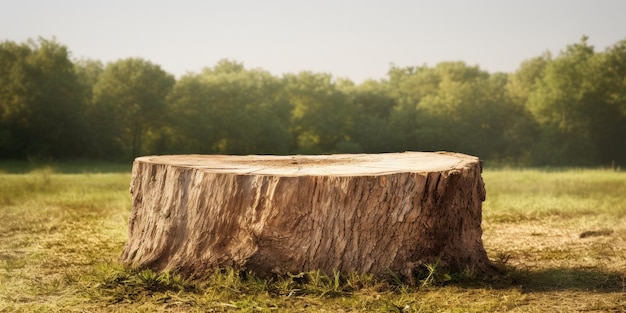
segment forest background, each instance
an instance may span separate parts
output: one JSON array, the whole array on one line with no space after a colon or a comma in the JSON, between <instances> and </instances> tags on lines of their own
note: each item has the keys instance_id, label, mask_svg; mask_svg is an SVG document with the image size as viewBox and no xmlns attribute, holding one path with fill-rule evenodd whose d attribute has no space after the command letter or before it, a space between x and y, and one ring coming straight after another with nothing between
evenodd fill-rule
<instances>
[{"instance_id":1,"label":"forest background","mask_svg":"<svg viewBox=\"0 0 626 313\"><path fill-rule=\"evenodd\" d=\"M478 156L489 164L519 166L626 166L626 38L598 53L584 35L580 42L567 45L556 57L548 52L523 62L514 73L490 73L460 61L439 63L435 66L399 67L391 64L386 78L355 83L326 73L304 72L276 76L260 68L249 69L239 62L225 59L196 73L191 72L177 79L158 65L141 58L128 58L105 64L97 60L73 59L69 48L53 39L40 38L21 43L6 41L0 43L0 159L39 160L89 159L127 161L138 155L183 153L220 154L293 154L372 153L404 151L454 151Z\"/></svg>"}]
</instances>

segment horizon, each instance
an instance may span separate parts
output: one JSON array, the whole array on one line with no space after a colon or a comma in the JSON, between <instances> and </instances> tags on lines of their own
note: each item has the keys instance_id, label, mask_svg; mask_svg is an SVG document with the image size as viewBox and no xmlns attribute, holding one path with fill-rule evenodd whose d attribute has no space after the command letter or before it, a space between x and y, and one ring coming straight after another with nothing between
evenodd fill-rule
<instances>
[{"instance_id":1,"label":"horizon","mask_svg":"<svg viewBox=\"0 0 626 313\"><path fill-rule=\"evenodd\" d=\"M137 57L150 61L178 78L187 73L197 73L223 59L243 63L246 68L260 68L276 75L306 71L330 73L334 78L346 78L358 83L371 79L385 79L390 66L434 66L442 62L462 61L488 72L514 72L522 62L548 52L556 56L570 44L577 43L584 35L589 37L588 43L600 52L626 38L626 21L620 14L626 11L626 2L607 0L591 2L558 0L547 3L536 1L504 3L493 0L483 0L471 3L455 0L434 3L407 1L357 1L302 3L279 0L260 3L249 0L222 2L186 0L172 4L165 1L136 1L129 3L118 0L101 3L87 3L75 0L54 1L30 0L10 4L0 15L0 28L4 30L0 39L18 42L40 38L53 39L68 47L73 59L95 59L105 64L121 59Z\"/></svg>"}]
</instances>

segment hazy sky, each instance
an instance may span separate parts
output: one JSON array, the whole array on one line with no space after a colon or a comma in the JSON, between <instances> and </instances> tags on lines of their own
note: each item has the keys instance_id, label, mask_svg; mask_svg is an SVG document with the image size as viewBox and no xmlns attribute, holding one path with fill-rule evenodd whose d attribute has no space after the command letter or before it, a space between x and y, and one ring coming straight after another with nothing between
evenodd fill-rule
<instances>
[{"instance_id":1,"label":"hazy sky","mask_svg":"<svg viewBox=\"0 0 626 313\"><path fill-rule=\"evenodd\" d=\"M583 35L588 35L597 52L626 38L626 0L620 0L495 0L421 1L323 0L307 1L285 0L201 0L152 1L112 0L103 1L79 0L0 0L0 39L21 42L41 36L47 39L54 37L69 48L73 58L90 58L108 62L130 57L141 57L160 65L168 72L180 76L188 72L198 72L224 58L242 62L248 68L263 68L277 75L302 71L329 72L335 77L344 77L360 82L368 78L384 78L391 63L401 66L434 65L440 62L461 60L491 72L516 70L522 61L549 51L556 54L567 45L578 42Z\"/></svg>"}]
</instances>

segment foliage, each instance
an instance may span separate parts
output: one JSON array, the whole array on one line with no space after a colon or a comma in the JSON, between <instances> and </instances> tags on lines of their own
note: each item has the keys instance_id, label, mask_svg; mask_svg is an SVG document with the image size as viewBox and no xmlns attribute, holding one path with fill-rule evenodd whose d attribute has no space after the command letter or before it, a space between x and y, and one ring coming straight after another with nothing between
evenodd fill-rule
<instances>
[{"instance_id":1,"label":"foliage","mask_svg":"<svg viewBox=\"0 0 626 313\"><path fill-rule=\"evenodd\" d=\"M541 127L543 135L532 153L538 163L570 165L586 165L602 163L606 164L618 155L612 154L604 155L605 151L614 151L621 154L612 147L623 145L623 126L624 118L608 101L609 78L605 70L605 61L602 55L595 54L593 48L586 43L586 37L580 43L568 46L561 56L546 65L542 78L537 80L535 90L528 99L528 106Z\"/></svg>"},{"instance_id":2,"label":"foliage","mask_svg":"<svg viewBox=\"0 0 626 313\"><path fill-rule=\"evenodd\" d=\"M224 60L213 68L205 68L201 74L190 74L183 77L177 82L168 100L170 117L169 126L172 136L167 150L180 152L239 154L252 153L286 153L292 150L291 135L288 130L291 107L282 93L283 85L280 80L261 70L245 70L241 64Z\"/></svg>"},{"instance_id":3,"label":"foliage","mask_svg":"<svg viewBox=\"0 0 626 313\"><path fill-rule=\"evenodd\" d=\"M111 63L97 76L97 80L93 87L93 106L87 114L95 129L96 142L104 144L99 148L98 155L103 156L111 151L117 151L122 155L133 157L142 154L145 145L144 140L147 136L160 138L166 112L166 104L165 100L175 82L173 77L151 62L136 58L130 58Z\"/></svg>"},{"instance_id":4,"label":"foliage","mask_svg":"<svg viewBox=\"0 0 626 313\"><path fill-rule=\"evenodd\" d=\"M21 44L8 41L0 43L0 159L55 159L90 158L127 161L138 155L173 153L276 154L370 153L415 150L448 150L476 155L487 161L499 164L545 166L626 166L626 40L617 43L603 52L597 52L584 36L580 42L569 45L558 55L548 53L522 62L515 73L490 73L462 62L443 62L433 66L391 66L386 79L358 84L325 73L301 72L276 76L262 69L247 69L239 62L223 60L196 73L189 73L177 79L149 61L138 58L123 59L104 65L96 60L72 60L67 48L53 40L40 39Z\"/></svg>"},{"instance_id":5,"label":"foliage","mask_svg":"<svg viewBox=\"0 0 626 313\"><path fill-rule=\"evenodd\" d=\"M43 157L51 156L58 157L80 157L86 155L82 145L89 139L82 136L87 126L81 119L84 114L84 107L79 96L78 79L74 72L67 48L52 40L41 39L21 44L6 41L0 44L0 156L12 158Z\"/></svg>"},{"instance_id":6,"label":"foliage","mask_svg":"<svg viewBox=\"0 0 626 313\"><path fill-rule=\"evenodd\" d=\"M434 68L424 68L392 69L390 84L397 89L393 92L399 104L391 118L392 125L398 125L402 128L398 135L402 136L398 150L404 147L414 150L444 150L459 151L480 156L487 160L514 161L524 156L526 146L532 141L534 133L534 124L532 118L523 106L514 102L506 93L507 76L503 74L490 75L476 67L470 67L460 61L453 63L441 63ZM401 70L403 74L393 73Z\"/></svg>"}]
</instances>

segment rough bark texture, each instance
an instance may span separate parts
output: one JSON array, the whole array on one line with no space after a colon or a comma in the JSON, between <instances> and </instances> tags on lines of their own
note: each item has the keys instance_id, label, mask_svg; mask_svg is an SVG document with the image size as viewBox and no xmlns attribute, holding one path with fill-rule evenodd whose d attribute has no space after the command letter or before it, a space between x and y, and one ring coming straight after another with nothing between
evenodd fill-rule
<instances>
[{"instance_id":1,"label":"rough bark texture","mask_svg":"<svg viewBox=\"0 0 626 313\"><path fill-rule=\"evenodd\" d=\"M418 269L438 261L441 268L458 271L468 267L487 272L491 266L482 244L481 210L485 195L480 162L477 158L460 154L407 152L406 153L311 156L217 156L189 155L140 157L135 160L130 190L133 200L129 226L129 238L120 260L127 265L163 270L175 270L194 275L201 275L210 269L218 267L234 267L250 270L261 276L276 273L294 273L313 270L351 272L367 272L381 275L395 271L410 281Z\"/></svg>"}]
</instances>

